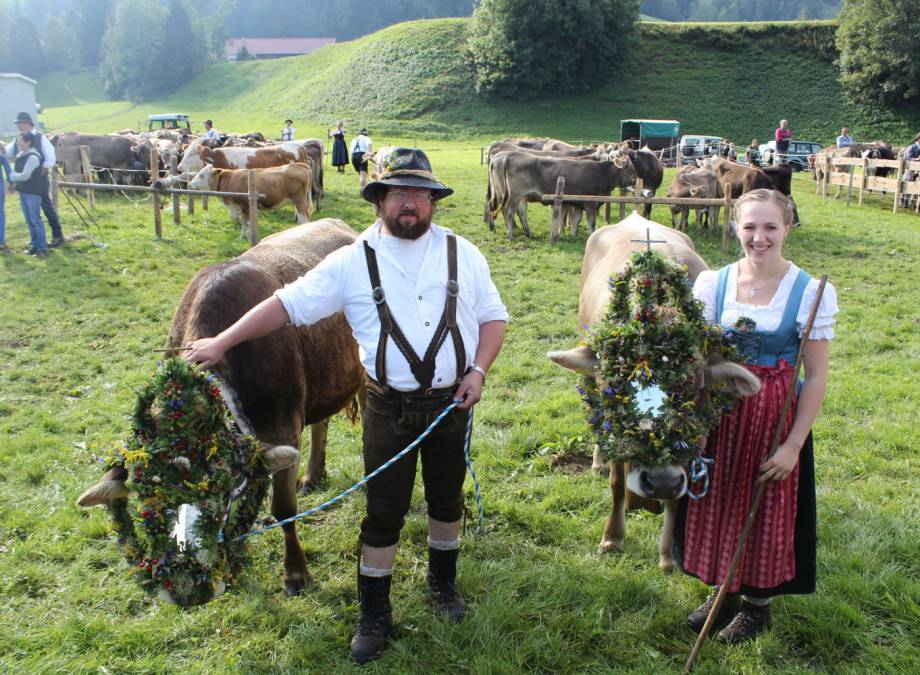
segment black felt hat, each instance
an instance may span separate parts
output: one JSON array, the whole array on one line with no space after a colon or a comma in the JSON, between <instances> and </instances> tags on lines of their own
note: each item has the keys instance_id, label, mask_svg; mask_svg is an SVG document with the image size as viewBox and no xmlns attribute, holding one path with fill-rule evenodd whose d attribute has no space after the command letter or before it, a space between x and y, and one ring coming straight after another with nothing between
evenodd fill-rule
<instances>
[{"instance_id":1,"label":"black felt hat","mask_svg":"<svg viewBox=\"0 0 920 675\"><path fill-rule=\"evenodd\" d=\"M377 180L369 183L362 189L362 196L367 202L376 203L381 190L391 187L407 187L431 190L436 201L453 194L453 190L438 180L433 174L430 162L422 150L402 147L398 147L393 149L386 163L386 172Z\"/></svg>"},{"instance_id":2,"label":"black felt hat","mask_svg":"<svg viewBox=\"0 0 920 675\"><path fill-rule=\"evenodd\" d=\"M34 125L34 121L28 112L21 112L17 114L16 121L17 124L23 122L29 123Z\"/></svg>"}]
</instances>

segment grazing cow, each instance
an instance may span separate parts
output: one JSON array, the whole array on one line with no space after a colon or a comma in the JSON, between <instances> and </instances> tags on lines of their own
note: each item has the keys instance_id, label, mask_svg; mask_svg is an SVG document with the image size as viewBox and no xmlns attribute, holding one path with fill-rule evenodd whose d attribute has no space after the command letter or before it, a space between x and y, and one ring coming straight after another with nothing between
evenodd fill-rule
<instances>
[{"instance_id":1,"label":"grazing cow","mask_svg":"<svg viewBox=\"0 0 920 675\"><path fill-rule=\"evenodd\" d=\"M294 204L296 220L301 224L309 222L312 215L312 207L310 193L312 182L312 170L307 164L295 163L284 166L253 170L254 188L260 195L257 206L261 209L274 209L289 201ZM223 192L246 193L248 188L248 170L221 169L208 165L198 172L189 183L189 189ZM249 226L249 202L247 197L220 197L222 201L233 217L237 218L241 224L241 238Z\"/></svg>"},{"instance_id":2,"label":"grazing cow","mask_svg":"<svg viewBox=\"0 0 920 675\"><path fill-rule=\"evenodd\" d=\"M82 134L75 131L56 135L51 139L52 144L59 148L87 146L90 163L103 179L110 177L114 182L122 184L131 183L145 184L148 179L145 175L132 173L138 168L138 158L133 149L135 142L130 137L119 135ZM65 173L80 173L82 169L78 161L65 161Z\"/></svg>"},{"instance_id":3,"label":"grazing cow","mask_svg":"<svg viewBox=\"0 0 920 675\"><path fill-rule=\"evenodd\" d=\"M768 176L772 183L774 189L787 196L792 197L792 176L793 170L792 165L784 164L785 165L768 166L760 167L763 172Z\"/></svg>"},{"instance_id":4,"label":"grazing cow","mask_svg":"<svg viewBox=\"0 0 920 675\"><path fill-rule=\"evenodd\" d=\"M509 239L513 239L513 229L515 216L519 217L524 234L531 236L527 220L527 202L549 203L543 201L543 195L555 192L558 177L565 177L565 193L571 195L608 196L614 188L632 186L635 181L635 168L628 157L618 157L612 160L589 161L541 157L517 152L505 152L495 156L489 167L489 179L492 185L492 200L490 204L490 214L493 219L500 210L503 214ZM597 208L597 203L580 203L587 212L590 231L594 231ZM554 245L560 234L558 224L554 221L550 239Z\"/></svg>"},{"instance_id":5,"label":"grazing cow","mask_svg":"<svg viewBox=\"0 0 920 675\"><path fill-rule=\"evenodd\" d=\"M718 179L711 167L698 168L693 165L685 165L679 169L667 192L667 197L684 198L719 198L719 193ZM680 230L686 230L688 226L690 205L670 205L672 226ZM695 207L697 226L702 226L704 214L707 225L718 222L719 206Z\"/></svg>"},{"instance_id":6,"label":"grazing cow","mask_svg":"<svg viewBox=\"0 0 920 675\"><path fill-rule=\"evenodd\" d=\"M604 319L610 300L609 277L623 272L633 252L644 250L646 233L650 233L652 239L667 241L665 245L655 244L656 249L671 261L687 267L688 280L691 284L701 271L709 268L697 254L688 235L648 220L635 212L617 224L603 227L594 232L587 241L581 274L578 325L595 325ZM677 509L677 500L686 492L688 483L686 467L677 465L658 467L631 466L609 462L612 508L599 547L599 552L622 551L625 537L625 510L635 508L645 508L659 514L664 501L665 518L659 542L659 567L668 573L676 567L670 549ZM711 355L704 357L697 376L709 383L717 381L730 382L741 395L751 395L759 391L759 380L742 366ZM546 355L558 365L590 376L597 374L598 356L586 345L565 351L550 352ZM593 468L601 469L601 456L596 447ZM686 443L699 443L701 438L686 439Z\"/></svg>"},{"instance_id":7,"label":"grazing cow","mask_svg":"<svg viewBox=\"0 0 920 675\"><path fill-rule=\"evenodd\" d=\"M767 167L761 168L745 165L720 157L716 157L704 161L704 165L709 166L714 170L718 178L720 192L719 196L724 198L723 185L727 183L730 187L731 197L736 199L746 192L757 189L772 189L782 192L791 198L791 167L772 167L768 174ZM796 228L801 225L796 207L793 202L793 223Z\"/></svg>"},{"instance_id":8,"label":"grazing cow","mask_svg":"<svg viewBox=\"0 0 920 675\"><path fill-rule=\"evenodd\" d=\"M871 160L893 160L897 158L895 153L890 144L884 141L878 140L872 143L870 148L863 153L863 156ZM878 177L889 177L892 173L896 173L895 167L872 167L871 172Z\"/></svg>"},{"instance_id":9,"label":"grazing cow","mask_svg":"<svg viewBox=\"0 0 920 675\"><path fill-rule=\"evenodd\" d=\"M289 327L231 349L213 369L231 395L229 400L238 402L243 416L262 445L299 447L303 428L311 426L311 449L306 476L302 484L316 485L324 475L326 436L330 416L345 409L353 421L357 416L359 400L363 397L364 370L360 362L357 347L344 315L340 313L307 327ZM308 272L333 251L354 242L357 235L341 220L325 219L271 235L235 259L205 268L195 275L180 301L169 332L169 347L176 350L199 338L214 336L281 287ZM312 579L293 524L284 525L284 584L287 595L298 595ZM297 513L296 486L298 463L296 459L274 474L271 504L272 515L280 521ZM127 496L125 472L110 471L99 484L83 494L78 502L87 507Z\"/></svg>"},{"instance_id":10,"label":"grazing cow","mask_svg":"<svg viewBox=\"0 0 920 675\"><path fill-rule=\"evenodd\" d=\"M643 179L643 196L647 196L654 197L657 190L661 185L663 178L663 168L657 156L650 150L645 147L630 154L631 160L635 166L637 177ZM644 204L643 217L650 218L652 208L652 204Z\"/></svg>"}]
</instances>

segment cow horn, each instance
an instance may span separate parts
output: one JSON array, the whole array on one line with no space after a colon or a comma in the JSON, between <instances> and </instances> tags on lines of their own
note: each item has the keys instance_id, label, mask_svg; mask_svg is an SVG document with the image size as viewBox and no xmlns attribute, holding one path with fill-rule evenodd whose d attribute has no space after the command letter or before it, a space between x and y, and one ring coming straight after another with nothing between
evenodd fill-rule
<instances>
[{"instance_id":1,"label":"cow horn","mask_svg":"<svg viewBox=\"0 0 920 675\"><path fill-rule=\"evenodd\" d=\"M626 164L626 158L621 156L617 156L612 159L614 165L618 168L625 168Z\"/></svg>"},{"instance_id":2,"label":"cow horn","mask_svg":"<svg viewBox=\"0 0 920 675\"><path fill-rule=\"evenodd\" d=\"M264 446L267 448L264 455L264 463L270 474L274 474L278 472L296 465L299 460L300 454L298 450L292 446L282 445L276 446Z\"/></svg>"},{"instance_id":3,"label":"cow horn","mask_svg":"<svg viewBox=\"0 0 920 675\"><path fill-rule=\"evenodd\" d=\"M124 480L103 480L88 489L77 498L76 503L82 508L88 508L101 505L107 506L114 500L128 497L130 493L126 485Z\"/></svg>"}]
</instances>

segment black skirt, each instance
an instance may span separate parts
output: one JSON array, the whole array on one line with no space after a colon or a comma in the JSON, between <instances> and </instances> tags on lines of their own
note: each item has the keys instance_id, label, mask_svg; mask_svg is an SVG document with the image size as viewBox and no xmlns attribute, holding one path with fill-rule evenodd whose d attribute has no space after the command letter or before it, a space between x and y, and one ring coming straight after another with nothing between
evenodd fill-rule
<instances>
[{"instance_id":1,"label":"black skirt","mask_svg":"<svg viewBox=\"0 0 920 675\"><path fill-rule=\"evenodd\" d=\"M799 478L797 494L797 508L794 538L794 549L796 573L794 578L771 588L761 588L742 586L740 592L751 597L764 598L788 594L809 594L815 592L816 582L816 508L813 442L810 432L799 454ZM688 499L685 495L680 501L672 546L672 555L679 566L683 569L685 525Z\"/></svg>"},{"instance_id":2,"label":"black skirt","mask_svg":"<svg viewBox=\"0 0 920 675\"><path fill-rule=\"evenodd\" d=\"M334 134L334 140L332 150L332 164L337 167L346 165L349 163L348 158L348 153L346 143L344 139L344 134L340 135Z\"/></svg>"}]
</instances>

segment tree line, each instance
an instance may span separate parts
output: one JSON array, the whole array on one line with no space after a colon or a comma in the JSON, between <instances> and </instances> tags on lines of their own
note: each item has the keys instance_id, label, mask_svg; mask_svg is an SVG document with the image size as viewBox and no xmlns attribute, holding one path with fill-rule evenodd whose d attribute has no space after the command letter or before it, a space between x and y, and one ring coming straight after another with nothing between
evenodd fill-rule
<instances>
[{"instance_id":1,"label":"tree line","mask_svg":"<svg viewBox=\"0 0 920 675\"><path fill-rule=\"evenodd\" d=\"M641 7L641 12L652 17L672 21L767 21L805 19L821 19L834 18L841 9L841 0L644 0Z\"/></svg>"}]
</instances>

